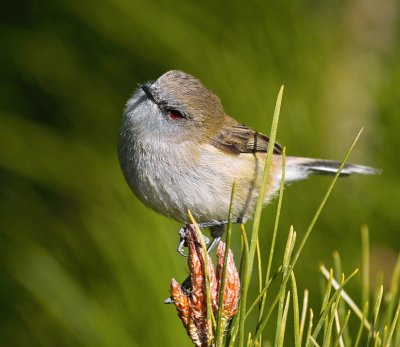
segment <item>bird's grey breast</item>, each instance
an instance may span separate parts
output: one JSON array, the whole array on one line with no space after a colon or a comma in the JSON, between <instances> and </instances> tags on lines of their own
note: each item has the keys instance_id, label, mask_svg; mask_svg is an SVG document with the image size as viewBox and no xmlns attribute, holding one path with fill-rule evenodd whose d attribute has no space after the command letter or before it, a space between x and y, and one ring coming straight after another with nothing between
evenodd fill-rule
<instances>
[{"instance_id":1,"label":"bird's grey breast","mask_svg":"<svg viewBox=\"0 0 400 347\"><path fill-rule=\"evenodd\" d=\"M184 144L172 145L155 139L138 138L125 141L121 139L120 151L125 152L119 156L125 158L120 162L127 181L131 188L140 200L148 206L156 211L174 219L181 221L186 221L188 200L190 200L190 193L193 189L193 176L195 176L196 156L196 149Z\"/></svg>"}]
</instances>

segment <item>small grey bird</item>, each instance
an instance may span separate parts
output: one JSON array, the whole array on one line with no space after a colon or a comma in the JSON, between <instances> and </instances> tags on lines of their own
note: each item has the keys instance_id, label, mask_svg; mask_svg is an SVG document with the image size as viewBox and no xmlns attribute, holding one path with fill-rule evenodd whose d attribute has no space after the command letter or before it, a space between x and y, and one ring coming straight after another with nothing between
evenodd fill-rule
<instances>
[{"instance_id":1,"label":"small grey bird","mask_svg":"<svg viewBox=\"0 0 400 347\"><path fill-rule=\"evenodd\" d=\"M127 102L121 127L119 143L119 160L125 179L135 194L145 205L162 214L183 223L190 223L187 212L188 208L201 227L210 227L214 240L210 248L218 242L223 232L223 225L227 223L232 183L236 180L236 193L234 197L235 211L233 222L242 223L252 217L258 196L269 140L267 136L239 123L225 113L219 98L194 77L181 71L168 71L155 81L140 85L138 89ZM341 164L336 161L287 156L286 161L285 183L304 179L313 174L335 174ZM264 200L265 204L275 195L279 188L282 169L282 147L276 142ZM358 174L376 174L380 171L370 167L346 163L341 173L343 175ZM178 249L182 254L185 227L181 231L181 241Z\"/></svg>"}]
</instances>

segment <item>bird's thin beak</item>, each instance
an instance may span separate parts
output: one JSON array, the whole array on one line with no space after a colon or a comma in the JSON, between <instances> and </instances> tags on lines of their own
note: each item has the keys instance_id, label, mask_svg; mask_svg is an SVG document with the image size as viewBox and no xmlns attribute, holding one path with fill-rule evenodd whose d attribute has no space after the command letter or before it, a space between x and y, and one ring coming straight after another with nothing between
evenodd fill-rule
<instances>
[{"instance_id":1,"label":"bird's thin beak","mask_svg":"<svg viewBox=\"0 0 400 347\"><path fill-rule=\"evenodd\" d=\"M150 86L149 85L139 84L139 86L144 92L149 99L156 103L157 103L155 99Z\"/></svg>"}]
</instances>

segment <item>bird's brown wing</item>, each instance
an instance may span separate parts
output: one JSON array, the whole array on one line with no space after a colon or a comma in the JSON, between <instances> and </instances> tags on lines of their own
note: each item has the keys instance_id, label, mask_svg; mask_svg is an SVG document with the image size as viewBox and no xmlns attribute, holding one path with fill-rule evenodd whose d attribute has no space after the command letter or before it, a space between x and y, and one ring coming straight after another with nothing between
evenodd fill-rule
<instances>
[{"instance_id":1,"label":"bird's brown wing","mask_svg":"<svg viewBox=\"0 0 400 347\"><path fill-rule=\"evenodd\" d=\"M269 137L252 129L242 125L227 125L212 139L212 144L217 148L231 154L250 153L267 152L269 141ZM278 154L282 154L282 147L279 143L275 143L273 153Z\"/></svg>"}]
</instances>

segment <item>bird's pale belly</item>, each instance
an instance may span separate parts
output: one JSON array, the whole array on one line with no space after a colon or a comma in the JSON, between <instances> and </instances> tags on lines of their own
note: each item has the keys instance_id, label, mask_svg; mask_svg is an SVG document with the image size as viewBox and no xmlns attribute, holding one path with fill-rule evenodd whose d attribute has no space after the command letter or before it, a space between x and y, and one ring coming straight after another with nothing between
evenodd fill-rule
<instances>
[{"instance_id":1,"label":"bird's pale belly","mask_svg":"<svg viewBox=\"0 0 400 347\"><path fill-rule=\"evenodd\" d=\"M197 160L180 167L170 163L179 162L158 154L153 156L146 152L146 160L139 156L135 158L134 170L129 178L130 184L136 194L147 206L160 213L181 222L189 222L188 209L190 210L197 222L206 222L214 220L227 220L228 216L232 183L236 179L235 210L235 217L247 219L252 215L258 193L261 172L264 162L256 163L251 154L236 156L221 155L219 151L211 146L201 148Z\"/></svg>"}]
</instances>

